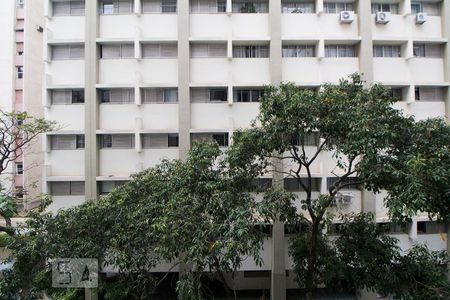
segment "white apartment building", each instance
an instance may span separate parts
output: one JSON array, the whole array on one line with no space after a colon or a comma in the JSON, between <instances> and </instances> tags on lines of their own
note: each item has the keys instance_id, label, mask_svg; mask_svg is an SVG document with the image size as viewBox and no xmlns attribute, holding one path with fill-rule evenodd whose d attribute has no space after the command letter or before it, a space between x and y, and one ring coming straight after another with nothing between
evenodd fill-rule
<instances>
[{"instance_id":1,"label":"white apartment building","mask_svg":"<svg viewBox=\"0 0 450 300\"><path fill-rule=\"evenodd\" d=\"M301 87L315 88L326 82L334 83L352 73L361 72L368 83L378 82L391 86L398 102L394 105L419 119L431 117L450 118L449 80L450 76L450 1L370 0L300 0L107 0L93 1L44 0L45 27L44 32L44 77L42 103L46 118L57 121L63 128L46 136L44 143L43 191L52 194L54 202L50 209L55 211L93 199L129 179L130 175L157 164L163 158L184 158L193 140L210 137L226 148L235 129L247 127L258 112L258 98L264 85L290 81ZM237 289L273 289L273 299L285 299L285 288L292 289L296 287L291 270L292 261L287 252L288 235L274 231L266 241L263 254L265 265L260 267L250 260L246 260L234 283ZM399 238L404 249L417 242L425 242L433 249L446 249L446 242L438 226L423 216L406 228L393 228L392 234ZM354 189L349 191L354 199L344 210L374 212L379 223L389 222L382 200L384 196ZM316 192L325 191L331 180L334 163L324 156L313 171L317 182ZM286 180L285 185L288 190L300 192L299 187ZM270 270L279 275L271 281Z\"/></svg>"},{"instance_id":2,"label":"white apartment building","mask_svg":"<svg viewBox=\"0 0 450 300\"><path fill-rule=\"evenodd\" d=\"M44 112L41 99L43 85L42 78L44 64L42 59L43 45L43 33L44 21L42 0L29 1L25 7L25 0L3 0L0 6L0 44L2 45L0 53L0 109L5 112L18 111L16 112L26 111L34 117L44 117ZM7 170L3 171L0 181L6 192L15 192L19 199L19 210L33 208L40 198L41 188L43 184L42 170L41 166L44 159L41 142L38 138L30 147L24 148L24 155L16 156L13 164L9 164Z\"/></svg>"}]
</instances>

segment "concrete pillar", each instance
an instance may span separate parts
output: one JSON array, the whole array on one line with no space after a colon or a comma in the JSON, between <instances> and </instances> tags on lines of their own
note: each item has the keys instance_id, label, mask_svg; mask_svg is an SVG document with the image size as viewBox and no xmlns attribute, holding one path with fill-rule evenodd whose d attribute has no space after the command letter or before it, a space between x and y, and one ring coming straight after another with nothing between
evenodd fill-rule
<instances>
[{"instance_id":1,"label":"concrete pillar","mask_svg":"<svg viewBox=\"0 0 450 300\"><path fill-rule=\"evenodd\" d=\"M366 190L363 190L362 192L361 203L361 211L365 213L373 213L375 216L376 212L376 198L374 193L370 191Z\"/></svg>"},{"instance_id":2,"label":"concrete pillar","mask_svg":"<svg viewBox=\"0 0 450 300\"><path fill-rule=\"evenodd\" d=\"M272 230L272 258L271 295L271 299L282 300L286 299L286 277L285 254L284 222L274 222ZM281 0L271 0L269 3L269 18L271 39L270 42L270 56L271 78L271 83L277 85L281 83L282 79L282 51L281 28ZM274 186L283 187L283 175L280 173L274 172L273 177ZM281 170L282 166L282 162L279 160L274 161L276 170Z\"/></svg>"},{"instance_id":3,"label":"concrete pillar","mask_svg":"<svg viewBox=\"0 0 450 300\"><path fill-rule=\"evenodd\" d=\"M96 39L98 30L98 1L86 1L85 22L85 106L85 191L86 200L92 200L96 199L98 195L96 179L98 168L98 149L96 133L98 118L98 106L96 86L98 75L98 60Z\"/></svg>"},{"instance_id":4,"label":"concrete pillar","mask_svg":"<svg viewBox=\"0 0 450 300\"><path fill-rule=\"evenodd\" d=\"M364 80L369 84L373 83L373 51L372 32L371 28L372 24L371 5L371 1L359 1L357 8L358 20L359 33L361 37L361 41L359 55L360 72L364 74Z\"/></svg>"},{"instance_id":5,"label":"concrete pillar","mask_svg":"<svg viewBox=\"0 0 450 300\"><path fill-rule=\"evenodd\" d=\"M446 38L447 42L444 47L444 67L445 81L448 82L450 81L450 44L449 46L450 40L450 1L446 0L447 1L442 1L442 10L441 8L442 16L442 27L443 37ZM450 123L450 90L448 87L446 90L445 96L446 110L445 114L447 123Z\"/></svg>"},{"instance_id":6,"label":"concrete pillar","mask_svg":"<svg viewBox=\"0 0 450 300\"><path fill-rule=\"evenodd\" d=\"M190 148L190 129L191 125L190 108L190 53L189 36L190 32L189 27L189 1L178 1L178 76L179 126L179 155L180 159L185 159Z\"/></svg>"}]
</instances>

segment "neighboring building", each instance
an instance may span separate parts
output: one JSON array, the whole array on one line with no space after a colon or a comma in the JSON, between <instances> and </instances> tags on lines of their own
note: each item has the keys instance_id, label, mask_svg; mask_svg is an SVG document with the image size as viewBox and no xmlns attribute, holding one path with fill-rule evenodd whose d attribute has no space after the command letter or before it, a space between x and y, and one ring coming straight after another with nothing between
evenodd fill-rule
<instances>
[{"instance_id":1,"label":"neighboring building","mask_svg":"<svg viewBox=\"0 0 450 300\"><path fill-rule=\"evenodd\" d=\"M408 1L318 1L250 0L242 1L220 0L133 0L73 1L45 0L44 97L45 117L62 124L63 130L47 134L43 189L53 195L52 210L76 205L110 191L113 187L129 179L131 174L155 165L163 158L184 158L193 140L208 137L227 147L236 128L247 127L258 112L258 99L263 85L291 81L302 87L315 88L326 82L335 82L351 73L362 72L369 83L380 82L393 88L393 94L400 100L394 105L419 119L450 116L449 86L450 52L448 44L450 35L450 0L414 2ZM283 234L267 238L263 255L265 266L259 268L250 260L246 260L234 283L237 289L269 289L271 268L292 269L292 262L287 253L287 238ZM402 247L407 248L416 241L425 241L434 249L446 249L436 224L419 217L409 228L393 228L392 233L400 239ZM352 201L341 208L345 211L370 211L376 213L377 223L389 222L381 196L354 189L346 192L352 195ZM317 180L316 192L324 192L332 177L330 163L323 159L313 170ZM293 273L288 271L288 277L274 284L278 287L295 288ZM298 188L286 179L285 185L289 190L299 192Z\"/></svg>"},{"instance_id":2,"label":"neighboring building","mask_svg":"<svg viewBox=\"0 0 450 300\"><path fill-rule=\"evenodd\" d=\"M30 1L25 4L25 0L3 0L0 9L0 42L2 46L0 53L0 109L7 112L16 111L26 111L34 117L43 117L42 96L43 63L42 59L43 43L43 28L45 20L43 16L43 0L36 0ZM3 172L1 180L5 189L9 191L14 190L18 198L19 210L33 208L40 198L42 183L42 167L44 160L41 141L37 138L31 146L24 149L24 155L15 158L14 164L10 164L7 170Z\"/></svg>"}]
</instances>

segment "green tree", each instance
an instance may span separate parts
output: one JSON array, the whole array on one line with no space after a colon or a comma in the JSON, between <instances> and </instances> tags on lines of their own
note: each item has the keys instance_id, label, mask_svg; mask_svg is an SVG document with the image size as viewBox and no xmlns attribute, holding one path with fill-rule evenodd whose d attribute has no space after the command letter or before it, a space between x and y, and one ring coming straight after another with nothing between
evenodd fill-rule
<instances>
[{"instance_id":1,"label":"green tree","mask_svg":"<svg viewBox=\"0 0 450 300\"><path fill-rule=\"evenodd\" d=\"M27 147L37 140L39 135L46 132L51 131L56 129L56 123L54 122L39 118L35 118L29 115L25 112L5 112L0 110L0 175L5 179L5 171L17 158L21 157ZM17 213L17 209L15 191L8 189L0 184L0 216L4 218L6 222L6 227L0 225L0 230L12 234L14 232L11 227L11 218Z\"/></svg>"},{"instance_id":2,"label":"green tree","mask_svg":"<svg viewBox=\"0 0 450 300\"><path fill-rule=\"evenodd\" d=\"M155 167L134 175L131 181L115 189L108 195L95 202L88 202L77 207L61 211L56 215L35 213L26 223L27 233L13 237L9 247L13 251L12 259L15 263L12 273L3 280L4 294L12 289L12 293L20 293L23 299L33 299L33 291L46 291L53 293L49 286L49 267L47 259L57 257L97 257L101 266L113 266L121 274L119 283L128 287L119 293L106 284L102 285L105 290L100 292L110 299L128 298L133 299L149 299L159 283L150 273L150 269L163 260L169 262L175 267L181 263L191 265L190 272L178 282L177 288L180 299L202 299L208 292L207 286L203 285L203 277L208 276L222 283L230 298L234 297L225 277L226 274L233 274L246 257L252 257L261 264L259 253L262 246L263 234L257 229L257 206L249 192L253 168L237 168L221 151L216 143L194 144L185 162L179 160L165 161Z\"/></svg>"},{"instance_id":3,"label":"green tree","mask_svg":"<svg viewBox=\"0 0 450 300\"><path fill-rule=\"evenodd\" d=\"M419 176L422 182L415 181L407 184L420 184L429 187L426 176L432 174L435 167L439 168L437 175L443 189L447 189L447 196L433 198L436 210L448 199L448 167L439 167L443 156L448 154L448 135L443 134L448 128L438 121L415 123L413 117L406 117L392 106L395 100L392 96L389 89L377 84L365 88L361 77L355 74L335 85L329 84L322 85L318 92L300 89L291 83L284 83L277 87L269 85L260 100L260 112L251 129L244 130L235 135L234 147L251 152L255 160L259 160L261 166L272 163L275 172L282 172L284 176L296 179L304 194L300 200L302 210L289 223L302 222L303 230L293 239L290 249L295 261L298 284L306 289L308 299L313 299L314 290L320 285L328 283L327 273L330 267L337 266L335 253L322 232L334 217L331 209L341 190L351 186L357 186L377 192L386 188L390 194L386 201L393 214L397 211L404 212L406 208L413 212L427 207L425 203L433 197L432 193L421 188L423 194L428 193L423 200L414 200L414 194L406 195L402 182L420 172L417 168L427 163L423 160L421 165L416 161L421 158L436 157L427 167L427 174ZM313 198L313 178L312 169L319 159L329 156L335 164L328 171L336 177L326 193ZM428 145L415 146L425 134L434 138ZM277 167L272 159L281 160L284 167ZM315 147L307 147L308 143L312 138L316 140ZM433 149L431 143L440 141ZM278 217L275 213L272 221L277 221ZM394 175L385 176L395 169ZM428 128L430 124L434 124L433 129ZM278 201L279 197L275 197L272 201ZM272 203L271 207L280 206ZM270 197L266 202L271 203ZM411 168L415 172L409 173Z\"/></svg>"}]
</instances>

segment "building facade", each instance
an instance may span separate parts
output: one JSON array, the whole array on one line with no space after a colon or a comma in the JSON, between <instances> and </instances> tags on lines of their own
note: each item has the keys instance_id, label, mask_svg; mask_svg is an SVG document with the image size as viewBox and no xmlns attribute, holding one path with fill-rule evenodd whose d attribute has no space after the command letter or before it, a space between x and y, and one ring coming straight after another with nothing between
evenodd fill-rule
<instances>
[{"instance_id":1,"label":"building facade","mask_svg":"<svg viewBox=\"0 0 450 300\"><path fill-rule=\"evenodd\" d=\"M205 138L214 139L223 147L228 146L236 129L247 127L258 112L258 99L264 85L290 81L301 87L315 89L325 82L336 83L353 72L363 73L368 84L377 82L390 86L398 101L394 106L419 119L434 117L450 118L449 82L450 78L450 1L422 1L398 0L376 1L214 0L112 0L88 1L45 0L43 6L45 18L43 57L42 107L46 118L58 122L63 129L47 134L43 142L44 156L42 189L53 196L52 210L77 205L109 192L113 187L129 180L130 175L155 165L163 159L185 158L193 140ZM274 299L284 299L285 288L295 288L292 271L292 261L287 252L288 237L283 228L274 226L272 234L266 241L263 254L265 265L260 267L250 260L246 260L233 285L239 289L272 289ZM417 242L427 242L432 249L446 249L441 227L424 217L419 217L407 228L392 228L392 234L399 238L404 249ZM389 222L382 195L356 190L349 190L353 200L341 210L374 212L378 223ZM324 192L331 181L334 164L329 157L323 157L313 170L317 182L316 192ZM285 184L291 191L300 193L299 189L285 180Z\"/></svg>"},{"instance_id":2,"label":"building facade","mask_svg":"<svg viewBox=\"0 0 450 300\"><path fill-rule=\"evenodd\" d=\"M42 59L44 19L43 12L43 4L41 0L31 1L25 5L25 0L4 0L0 8L0 42L2 46L0 53L0 92L1 96L0 103L0 109L6 112L14 111L19 112L26 111L34 117L45 117L41 99L43 84L42 80L44 63ZM36 139L33 144L23 149L23 154L15 158L14 164L10 164L1 177L2 184L6 191L15 192L19 200L19 210L29 209L35 206L39 201L43 183L42 168L44 158L41 141Z\"/></svg>"}]
</instances>

